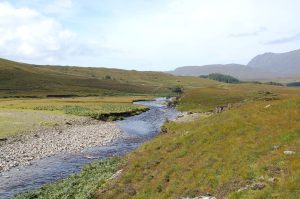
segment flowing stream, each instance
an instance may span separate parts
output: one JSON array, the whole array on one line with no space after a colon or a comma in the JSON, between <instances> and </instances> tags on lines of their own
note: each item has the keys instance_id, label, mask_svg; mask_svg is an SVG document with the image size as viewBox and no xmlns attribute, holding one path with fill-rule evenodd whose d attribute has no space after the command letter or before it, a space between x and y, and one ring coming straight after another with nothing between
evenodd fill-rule
<instances>
[{"instance_id":1,"label":"flowing stream","mask_svg":"<svg viewBox=\"0 0 300 199\"><path fill-rule=\"evenodd\" d=\"M136 104L141 104L149 107L150 110L139 115L135 116L129 117L124 120L115 122L123 131L125 135L106 146L89 148L80 153L70 154L64 153L54 156L34 161L32 165L20 168L14 168L7 172L0 173L0 199L4 199L12 197L15 193L36 189L47 183L53 182L59 179L64 178L73 173L79 172L82 167L87 164L96 159L101 159L118 155L124 155L134 150L144 142L154 137L160 130L160 128L167 119L170 120L177 116L179 112L172 108L166 106L167 98L158 98L154 101L144 101L136 102Z\"/></svg>"}]
</instances>

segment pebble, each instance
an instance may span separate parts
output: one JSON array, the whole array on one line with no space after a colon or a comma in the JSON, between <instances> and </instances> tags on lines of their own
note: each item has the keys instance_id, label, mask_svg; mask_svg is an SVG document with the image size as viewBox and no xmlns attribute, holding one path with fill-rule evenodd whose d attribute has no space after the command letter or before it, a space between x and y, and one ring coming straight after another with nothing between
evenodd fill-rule
<instances>
[{"instance_id":1,"label":"pebble","mask_svg":"<svg viewBox=\"0 0 300 199\"><path fill-rule=\"evenodd\" d=\"M86 148L100 146L107 144L122 135L121 129L115 124L111 122L103 122L83 117L65 123L69 123L62 126L56 127L41 128L27 134L22 135L18 137L9 138L1 143L0 150L0 173L9 170L14 167L30 165L32 161L51 156L64 152L76 153L81 151Z\"/></svg>"}]
</instances>

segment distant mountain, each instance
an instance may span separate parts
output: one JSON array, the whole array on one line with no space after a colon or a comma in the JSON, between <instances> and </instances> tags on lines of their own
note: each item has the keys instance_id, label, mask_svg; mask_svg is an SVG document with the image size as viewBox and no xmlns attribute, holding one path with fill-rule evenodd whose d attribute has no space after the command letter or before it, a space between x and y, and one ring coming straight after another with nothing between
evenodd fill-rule
<instances>
[{"instance_id":1,"label":"distant mountain","mask_svg":"<svg viewBox=\"0 0 300 199\"><path fill-rule=\"evenodd\" d=\"M300 76L300 50L296 50L294 51L283 53L267 53L259 55L253 58L248 64L249 67L257 68L267 70L273 72L278 73L282 76Z\"/></svg>"},{"instance_id":2,"label":"distant mountain","mask_svg":"<svg viewBox=\"0 0 300 199\"><path fill-rule=\"evenodd\" d=\"M229 64L225 65L217 64L213 65L197 66L186 66L177 68L173 71L169 71L168 73L181 76L194 76L207 75L211 73L220 73L233 76L242 80L250 80L271 79L283 77L300 77L300 50L296 50L291 52L283 53L266 53L255 57L249 62L247 66L238 64Z\"/></svg>"},{"instance_id":3,"label":"distant mountain","mask_svg":"<svg viewBox=\"0 0 300 199\"><path fill-rule=\"evenodd\" d=\"M216 65L194 66L186 66L177 68L173 71L168 72L175 75L186 76L194 76L207 75L213 73L220 73L233 76L237 78L242 80L259 79L263 79L272 77L273 78L277 77L277 74L269 72L269 71L262 69L254 68L243 65L237 64L229 64L225 65L217 64Z\"/></svg>"}]
</instances>

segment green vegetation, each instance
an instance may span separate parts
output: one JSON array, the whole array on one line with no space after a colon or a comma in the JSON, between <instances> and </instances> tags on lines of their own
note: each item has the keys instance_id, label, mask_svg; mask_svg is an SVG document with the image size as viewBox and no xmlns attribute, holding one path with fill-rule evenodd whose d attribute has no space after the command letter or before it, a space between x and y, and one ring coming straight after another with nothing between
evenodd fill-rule
<instances>
[{"instance_id":1,"label":"green vegetation","mask_svg":"<svg viewBox=\"0 0 300 199\"><path fill-rule=\"evenodd\" d=\"M167 122L164 127L164 133L146 143L126 158L126 163L116 159L91 164L80 173L69 178L34 191L18 195L17 198L137 198L175 198L200 196L209 193L219 198L300 198L300 144L300 89L296 88L273 85L274 83L255 84L251 83L235 84L220 83L207 79L187 77L178 77L162 73L129 71L114 69L47 66L38 66L18 63L0 59L0 96L4 99L0 99L0 137L14 135L22 129L31 128L37 125L59 125L59 121L46 120L48 116L87 116L104 120L111 120L125 116L122 114L134 114L145 109L146 107L130 104L134 101L156 95L182 95L178 103L178 110L198 112L213 112L216 107L224 107L225 111L185 123ZM108 181L107 179L120 168L120 164L124 167L121 177ZM5 97L61 97L42 99L5 99ZM217 75L218 81L237 82L231 78ZM114 97L98 97L104 95L114 95ZM292 151L288 156L284 151ZM139 97L126 97L134 94ZM91 96L83 98L77 96ZM257 183L264 186L255 186Z\"/></svg>"},{"instance_id":2,"label":"green vegetation","mask_svg":"<svg viewBox=\"0 0 300 199\"><path fill-rule=\"evenodd\" d=\"M199 77L205 78L212 79L210 80L215 80L220 82L231 83L238 83L241 81L236 78L232 76L228 75L226 75L218 73L212 73L206 76L201 76Z\"/></svg>"},{"instance_id":3,"label":"green vegetation","mask_svg":"<svg viewBox=\"0 0 300 199\"><path fill-rule=\"evenodd\" d=\"M232 107L224 112L201 118L195 121L187 123L177 123L169 122L164 126L166 132L146 143L136 151L129 155L128 161L124 167L122 177L111 182L96 193L99 198L175 198L200 196L209 193L219 198L300 198L300 157L299 153L300 127L300 89L265 85L239 84L190 90L186 91L179 102L179 109L186 111L209 111L214 107L231 103ZM294 151L296 154L288 155L284 154L284 151ZM255 188L257 184L262 184L262 188Z\"/></svg>"},{"instance_id":4,"label":"green vegetation","mask_svg":"<svg viewBox=\"0 0 300 199\"><path fill-rule=\"evenodd\" d=\"M14 198L17 199L65 199L69 198L84 199L92 198L92 197L96 190L100 187L119 169L123 162L120 158L113 158L108 160L96 161L86 166L82 169L80 173L71 176L67 178L51 184L46 185L41 188L34 191L22 193L15 196Z\"/></svg>"},{"instance_id":5,"label":"green vegetation","mask_svg":"<svg viewBox=\"0 0 300 199\"><path fill-rule=\"evenodd\" d=\"M33 129L42 126L48 126L61 125L65 119L69 119L74 116L85 116L100 120L112 120L121 119L126 116L137 114L148 109L144 106L132 104L133 101L144 99L151 99L151 97L145 96L141 97L137 96L127 97L115 96L117 97L84 97L70 98L36 99L0 99L0 138L2 138L22 133L27 130Z\"/></svg>"},{"instance_id":6,"label":"green vegetation","mask_svg":"<svg viewBox=\"0 0 300 199\"><path fill-rule=\"evenodd\" d=\"M81 67L59 66L41 66L19 63L7 60L0 59L0 97L55 97L97 96L118 95L152 95L163 96L174 95L172 90L175 86L179 86L187 88L195 88L210 85L216 85L214 81L207 80L194 77L179 77L160 72L144 72L115 69L101 68Z\"/></svg>"}]
</instances>

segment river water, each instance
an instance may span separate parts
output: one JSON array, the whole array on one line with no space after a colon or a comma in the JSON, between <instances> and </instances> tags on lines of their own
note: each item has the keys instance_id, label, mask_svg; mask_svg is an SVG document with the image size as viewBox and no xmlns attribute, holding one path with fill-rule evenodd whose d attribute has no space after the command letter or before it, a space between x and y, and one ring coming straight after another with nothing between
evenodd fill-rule
<instances>
[{"instance_id":1,"label":"river water","mask_svg":"<svg viewBox=\"0 0 300 199\"><path fill-rule=\"evenodd\" d=\"M160 128L167 119L169 120L174 118L180 113L173 108L171 108L166 106L166 98L158 98L154 101L144 101L136 102L136 104L140 104L148 106L150 110L139 115L135 116L129 117L124 120L115 122L123 130L124 134L122 137L111 143L106 146L89 148L80 153L72 154L61 154L35 161L32 165L20 168L14 168L7 172L0 173L0 199L4 199L12 197L16 193L35 189L40 187L45 184L56 181L56 180L67 177L73 173L79 172L82 167L94 160L101 159L118 155L124 155L134 150L144 142L154 137L160 130Z\"/></svg>"}]
</instances>

